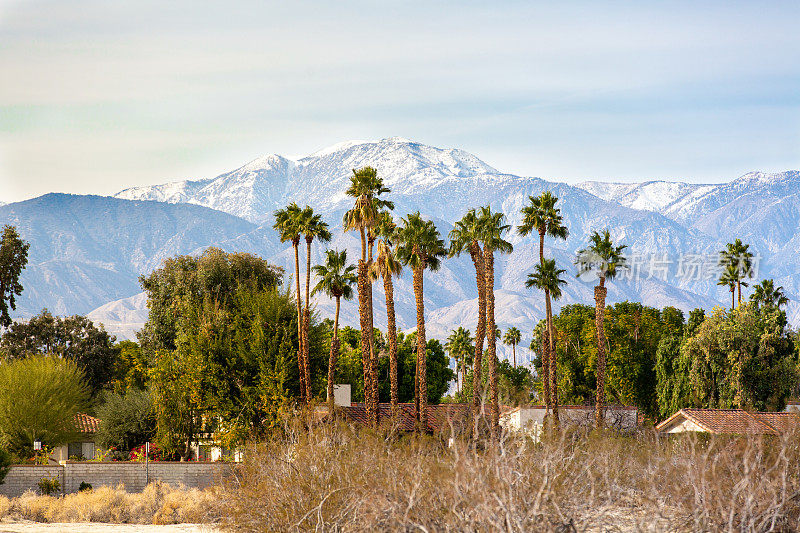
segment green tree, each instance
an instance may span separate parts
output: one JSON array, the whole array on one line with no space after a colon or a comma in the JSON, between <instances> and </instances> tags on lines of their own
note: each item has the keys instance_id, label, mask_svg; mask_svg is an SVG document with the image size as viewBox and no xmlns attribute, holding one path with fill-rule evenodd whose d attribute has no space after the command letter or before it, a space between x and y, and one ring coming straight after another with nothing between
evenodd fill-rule
<instances>
[{"instance_id":1,"label":"green tree","mask_svg":"<svg viewBox=\"0 0 800 533\"><path fill-rule=\"evenodd\" d=\"M151 366L151 362L148 356L138 343L128 340L124 340L117 343L118 354L114 371L114 379L111 383L111 388L115 393L122 394L131 389L144 390L146 387L148 373Z\"/></svg>"},{"instance_id":2,"label":"green tree","mask_svg":"<svg viewBox=\"0 0 800 533\"><path fill-rule=\"evenodd\" d=\"M74 361L82 371L85 379L93 394L97 394L115 378L115 372L118 362L119 348L114 345L115 338L107 333L102 326L96 327L91 320L83 316L55 317L46 310L24 322L15 322L0 336L0 347L8 358L21 358L36 354L48 353Z\"/></svg>"},{"instance_id":3,"label":"green tree","mask_svg":"<svg viewBox=\"0 0 800 533\"><path fill-rule=\"evenodd\" d=\"M511 226L505 224L505 216L500 212L492 212L490 206L481 207L478 225L480 234L480 240L483 246L486 287L486 325L488 333L487 346L490 397L490 429L492 437L495 437L499 426L499 404L496 369L497 363L496 349L497 333L495 318L494 275L494 252L509 254L513 251L513 246L503 238Z\"/></svg>"},{"instance_id":4,"label":"green tree","mask_svg":"<svg viewBox=\"0 0 800 533\"><path fill-rule=\"evenodd\" d=\"M375 428L378 424L378 394L377 359L374 352L372 294L372 285L369 275L375 237L374 229L379 220L381 211L385 209L394 209L394 204L379 197L391 191L386 187L374 168L368 166L354 171L346 194L355 199L354 206L344 214L344 231L359 230L361 242L361 254L358 265L358 282L357 286L359 309L365 391L365 402L369 421Z\"/></svg>"},{"instance_id":5,"label":"green tree","mask_svg":"<svg viewBox=\"0 0 800 533\"><path fill-rule=\"evenodd\" d=\"M21 274L27 263L27 256L30 244L21 239L15 227L6 224L3 228L3 234L0 240L0 327L8 328L12 321L9 310L14 311L16 307L16 297L22 293L23 287L19 280Z\"/></svg>"},{"instance_id":6,"label":"green tree","mask_svg":"<svg viewBox=\"0 0 800 533\"><path fill-rule=\"evenodd\" d=\"M310 302L311 248L312 244L315 239L321 242L329 242L332 236L327 223L323 222L320 214L315 214L311 207L305 206L301 213L300 220L300 231L304 235L307 247L306 268L305 301L305 307L303 312L302 329L302 340L304 367L305 373L304 378L307 387L306 394L309 402L311 398L310 384L311 382L309 360L309 338Z\"/></svg>"},{"instance_id":7,"label":"green tree","mask_svg":"<svg viewBox=\"0 0 800 533\"><path fill-rule=\"evenodd\" d=\"M735 309L735 298L737 285L740 283L739 273L734 265L728 264L725 267L716 285L718 285L727 287L731 295L731 310Z\"/></svg>"},{"instance_id":8,"label":"green tree","mask_svg":"<svg viewBox=\"0 0 800 533\"><path fill-rule=\"evenodd\" d=\"M730 267L736 282L738 294L738 303L741 303L742 297L742 286L748 287L746 283L742 280L753 277L753 255L749 250L749 245L742 243L741 239L737 239L732 243L728 243L725 250L720 251L720 258L719 262L721 266ZM727 275L729 269L725 269L723 276Z\"/></svg>"},{"instance_id":9,"label":"green tree","mask_svg":"<svg viewBox=\"0 0 800 533\"><path fill-rule=\"evenodd\" d=\"M503 344L512 346L513 358L513 366L516 367L517 366L516 359L516 347L521 341L521 332L515 327L510 327L503 338Z\"/></svg>"},{"instance_id":10,"label":"green tree","mask_svg":"<svg viewBox=\"0 0 800 533\"><path fill-rule=\"evenodd\" d=\"M603 322L607 290L605 286L606 280L612 280L621 269L626 268L623 252L627 245L615 246L611 240L609 231L605 229L602 234L595 231L590 237L590 244L587 248L580 250L576 261L580 275L586 272L595 272L599 278L599 283L594 289L595 303L596 341L598 354L597 371L596 424L599 429L603 423L605 398L606 338Z\"/></svg>"},{"instance_id":11,"label":"green tree","mask_svg":"<svg viewBox=\"0 0 800 533\"><path fill-rule=\"evenodd\" d=\"M297 354L298 367L300 377L301 401L307 404L312 399L308 397L309 388L307 382L310 377L305 359L304 340L302 313L302 298L300 290L299 245L302 231L301 227L303 220L303 212L296 203L292 202L286 208L274 211L275 222L273 227L279 234L280 242L291 242L293 247L295 263L295 282L298 336L299 344Z\"/></svg>"},{"instance_id":12,"label":"green tree","mask_svg":"<svg viewBox=\"0 0 800 533\"><path fill-rule=\"evenodd\" d=\"M399 414L398 407L398 370L397 347L396 315L394 306L393 277L399 277L402 273L402 265L392 247L393 243L396 239L397 227L389 213L382 211L375 232L379 238L376 257L374 261L370 266L370 274L373 279L382 278L384 286L387 314L387 337L389 352L390 400L392 416L396 418Z\"/></svg>"},{"instance_id":13,"label":"green tree","mask_svg":"<svg viewBox=\"0 0 800 533\"><path fill-rule=\"evenodd\" d=\"M754 287L754 291L750 299L757 307L763 306L777 308L787 305L789 301L784 292L783 287L779 286L776 288L772 279L765 279Z\"/></svg>"},{"instance_id":14,"label":"green tree","mask_svg":"<svg viewBox=\"0 0 800 533\"><path fill-rule=\"evenodd\" d=\"M441 263L441 259L446 253L445 244L432 221L423 220L419 212L415 212L402 219L397 234L398 245L397 255L401 262L409 266L412 270L417 319L417 357L415 385L415 401L418 424L423 428L427 426L427 393L426 342L424 308L423 291L423 273L425 269L437 272Z\"/></svg>"},{"instance_id":15,"label":"green tree","mask_svg":"<svg viewBox=\"0 0 800 533\"><path fill-rule=\"evenodd\" d=\"M149 392L135 388L130 388L122 394L118 393L108 393L96 411L100 424L99 428L95 435L96 442L101 446L106 448L115 447L119 450L129 451L133 448L149 441L154 440L156 432L155 410Z\"/></svg>"},{"instance_id":16,"label":"green tree","mask_svg":"<svg viewBox=\"0 0 800 533\"><path fill-rule=\"evenodd\" d=\"M486 331L486 276L483 251L481 247L481 223L475 209L470 209L460 220L455 223L454 228L449 234L450 244L449 257L460 256L465 250L469 252L476 274L476 285L478 296L477 322L475 337L472 375L471 430L475 432L481 404L483 353L483 347Z\"/></svg>"},{"instance_id":17,"label":"green tree","mask_svg":"<svg viewBox=\"0 0 800 533\"><path fill-rule=\"evenodd\" d=\"M555 207L558 200L550 191L545 191L538 197L529 196L529 204L522 208L523 219L517 230L521 236L526 236L535 230L539 236L539 253L540 265L544 268L544 249L545 235L558 239L566 240L569 235L568 229L564 226L562 217L559 209ZM550 403L549 395L551 390L549 385L553 380L548 377L552 355L548 356L553 350L552 343L548 338L541 344L545 352L543 359L543 376L545 404L549 407ZM546 308L551 305L549 290L544 288ZM550 325L551 320L547 318L548 326L545 331L546 336L552 333Z\"/></svg>"},{"instance_id":18,"label":"green tree","mask_svg":"<svg viewBox=\"0 0 800 533\"><path fill-rule=\"evenodd\" d=\"M460 326L448 336L445 347L451 358L456 361L456 376L458 388L459 393L464 386L463 382L467 367L471 365L473 352L473 340L468 330ZM459 375L461 378L461 383L458 382Z\"/></svg>"},{"instance_id":19,"label":"green tree","mask_svg":"<svg viewBox=\"0 0 800 533\"><path fill-rule=\"evenodd\" d=\"M329 357L327 384L327 399L330 413L333 413L334 403L334 393L333 388L339 349L338 327L341 299L351 300L353 296L352 285L358 281L355 272L355 266L347 264L347 254L345 249L340 252L329 249L326 253L326 264L316 265L313 270L319 280L313 290L312 295L322 292L330 297L335 299L336 303L335 317Z\"/></svg>"},{"instance_id":20,"label":"green tree","mask_svg":"<svg viewBox=\"0 0 800 533\"><path fill-rule=\"evenodd\" d=\"M781 312L773 308L758 308L751 304L744 304L729 312L719 308L701 324L692 337L687 340L682 348L682 357L691 362L690 376L692 388L691 407L754 409L762 411L781 411L785 406L785 401L796 389L799 379L797 354L793 336L786 331Z\"/></svg>"},{"instance_id":21,"label":"green tree","mask_svg":"<svg viewBox=\"0 0 800 533\"><path fill-rule=\"evenodd\" d=\"M33 441L39 441L48 446L57 446L75 440L79 435L75 422L75 415L87 408L89 404L89 389L84 381L83 373L73 361L47 355L37 355L0 364L0 433L5 444L19 457L30 457L33 452Z\"/></svg>"},{"instance_id":22,"label":"green tree","mask_svg":"<svg viewBox=\"0 0 800 533\"><path fill-rule=\"evenodd\" d=\"M536 266L534 272L529 275L525 284L527 288L535 287L545 292L547 296L545 300L546 304L546 319L547 351L549 374L544 376L545 387L549 378L550 383L550 407L552 411L554 424L558 424L559 419L558 412L558 396L557 365L555 345L556 337L553 326L551 300L558 300L562 295L561 286L567 284L566 280L561 277L566 271L558 268L554 259L545 259Z\"/></svg>"}]
</instances>

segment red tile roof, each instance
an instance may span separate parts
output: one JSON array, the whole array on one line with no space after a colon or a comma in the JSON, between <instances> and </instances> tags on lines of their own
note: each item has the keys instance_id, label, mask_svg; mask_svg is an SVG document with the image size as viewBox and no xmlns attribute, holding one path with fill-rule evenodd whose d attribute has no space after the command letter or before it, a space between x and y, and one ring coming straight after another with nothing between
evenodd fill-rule
<instances>
[{"instance_id":1,"label":"red tile roof","mask_svg":"<svg viewBox=\"0 0 800 533\"><path fill-rule=\"evenodd\" d=\"M78 413L74 417L76 428L80 432L86 434L91 434L96 432L99 428L100 420L96 418L86 414L82 413Z\"/></svg>"},{"instance_id":2,"label":"red tile roof","mask_svg":"<svg viewBox=\"0 0 800 533\"><path fill-rule=\"evenodd\" d=\"M468 420L470 415L470 404L439 404L427 406L428 419L427 424L427 432L436 433L449 428L451 424L456 425L461 424ZM416 425L415 412L415 405L411 403L400 403L399 408L400 414L396 422L399 430L404 431L414 431ZM355 403L350 406L340 408L345 417L349 421L365 425L367 424L367 415L365 405L360 403ZM391 421L391 405L387 403L380 403L379 408L379 418L383 421Z\"/></svg>"},{"instance_id":3,"label":"red tile roof","mask_svg":"<svg viewBox=\"0 0 800 533\"><path fill-rule=\"evenodd\" d=\"M800 417L796 413L778 412L752 412L739 409L702 409L686 408L677 412L667 419L656 426L658 431L666 431L682 418L689 420L708 432L714 434L780 434L793 427L800 427Z\"/></svg>"}]
</instances>

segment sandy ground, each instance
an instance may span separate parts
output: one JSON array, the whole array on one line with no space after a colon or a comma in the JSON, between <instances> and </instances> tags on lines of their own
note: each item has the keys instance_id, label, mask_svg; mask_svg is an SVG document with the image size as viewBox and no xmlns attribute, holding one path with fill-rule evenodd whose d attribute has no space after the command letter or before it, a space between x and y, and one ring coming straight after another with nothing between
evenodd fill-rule
<instances>
[{"instance_id":1,"label":"sandy ground","mask_svg":"<svg viewBox=\"0 0 800 533\"><path fill-rule=\"evenodd\" d=\"M93 523L41 523L26 521L7 522L3 521L0 525L0 533L135 533L216 533L220 531L212 526L199 524L155 525L117 524Z\"/></svg>"}]
</instances>

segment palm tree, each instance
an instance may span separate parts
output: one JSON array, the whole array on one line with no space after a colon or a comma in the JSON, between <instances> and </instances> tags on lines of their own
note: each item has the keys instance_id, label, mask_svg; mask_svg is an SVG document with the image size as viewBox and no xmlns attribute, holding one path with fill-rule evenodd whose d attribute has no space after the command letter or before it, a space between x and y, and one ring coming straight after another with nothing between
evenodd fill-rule
<instances>
[{"instance_id":1,"label":"palm tree","mask_svg":"<svg viewBox=\"0 0 800 533\"><path fill-rule=\"evenodd\" d=\"M312 295L322 292L336 301L336 306L333 337L331 341L327 382L327 398L329 409L329 413L333 414L334 404L334 393L333 389L336 367L339 351L339 345L338 328L341 299L350 300L353 296L353 286L357 281L354 265L348 265L346 249L339 252L329 249L326 253L326 260L324 264L314 266L313 270L319 280L313 289Z\"/></svg>"},{"instance_id":2,"label":"palm tree","mask_svg":"<svg viewBox=\"0 0 800 533\"><path fill-rule=\"evenodd\" d=\"M773 279L763 280L754 287L754 292L751 296L751 300L758 306L762 305L768 307L779 308L789 303L789 299L785 295L782 285L775 288Z\"/></svg>"},{"instance_id":3,"label":"palm tree","mask_svg":"<svg viewBox=\"0 0 800 533\"><path fill-rule=\"evenodd\" d=\"M445 243L440 237L439 233L432 221L423 220L419 212L415 212L400 220L402 225L398 230L397 235L398 245L397 252L398 258L412 269L417 316L417 362L415 384L415 399L417 418L420 430L427 427L427 389L426 342L423 291L423 271L427 268L436 272L440 266L440 258L446 255Z\"/></svg>"},{"instance_id":4,"label":"palm tree","mask_svg":"<svg viewBox=\"0 0 800 533\"><path fill-rule=\"evenodd\" d=\"M739 275L736 267L732 264L728 264L722 273L717 285L726 286L731 294L731 310L733 311L736 305L735 298L737 284L739 281Z\"/></svg>"},{"instance_id":5,"label":"palm tree","mask_svg":"<svg viewBox=\"0 0 800 533\"><path fill-rule=\"evenodd\" d=\"M402 265L391 248L397 229L396 225L388 212L382 211L376 229L376 234L379 238L376 257L370 267L370 274L373 280L379 277L383 279L387 313L387 338L389 346L390 381L390 396L392 416L396 418L399 414L398 401L398 372L397 349L396 318L394 305L392 276L399 277L402 272Z\"/></svg>"},{"instance_id":6,"label":"palm tree","mask_svg":"<svg viewBox=\"0 0 800 533\"><path fill-rule=\"evenodd\" d=\"M502 212L492 212L490 206L481 207L479 219L480 240L483 244L486 285L486 325L488 333L487 348L489 383L491 402L490 411L491 415L490 426L491 437L495 438L499 424L499 409L496 366L497 366L496 348L497 334L494 310L494 252L509 253L513 252L513 246L502 237L511 227L505 223L505 217Z\"/></svg>"},{"instance_id":7,"label":"palm tree","mask_svg":"<svg viewBox=\"0 0 800 533\"><path fill-rule=\"evenodd\" d=\"M473 366L473 390L471 406L471 429L475 436L480 406L482 385L482 357L486 323L486 279L483 252L480 243L480 221L475 209L471 209L460 220L455 223L454 228L449 234L450 242L449 257L457 256L468 250L476 272L476 281L478 296L478 314L475 339Z\"/></svg>"},{"instance_id":8,"label":"palm tree","mask_svg":"<svg viewBox=\"0 0 800 533\"><path fill-rule=\"evenodd\" d=\"M361 255L358 265L358 292L362 357L364 372L364 389L366 409L370 423L377 428L378 416L377 361L374 354L372 304L372 286L369 277L369 263L372 258L371 231L377 222L381 207L393 208L393 204L377 197L390 191L384 184L373 167L363 167L362 169L354 170L350 185L345 194L356 199L352 209L345 213L344 220L345 231L358 230L361 238Z\"/></svg>"},{"instance_id":9,"label":"palm tree","mask_svg":"<svg viewBox=\"0 0 800 533\"><path fill-rule=\"evenodd\" d=\"M723 266L731 265L735 268L738 297L737 302L741 304L742 294L742 286L748 287L747 283L743 282L744 278L753 278L752 261L753 255L749 250L749 245L743 244L741 239L737 239L732 243L728 243L725 250L721 250L719 263Z\"/></svg>"},{"instance_id":10,"label":"palm tree","mask_svg":"<svg viewBox=\"0 0 800 533\"><path fill-rule=\"evenodd\" d=\"M590 245L586 248L578 251L576 262L580 275L586 272L595 272L599 278L599 284L594 288L595 304L595 320L598 357L596 374L597 382L596 409L595 416L598 429L603 425L605 393L606 339L604 329L604 314L607 291L605 284L606 280L612 280L620 270L626 268L626 260L623 254L626 245L615 246L612 242L607 228L602 234L595 231L590 237Z\"/></svg>"},{"instance_id":11,"label":"palm tree","mask_svg":"<svg viewBox=\"0 0 800 533\"><path fill-rule=\"evenodd\" d=\"M306 403L310 402L310 397L307 396L307 388L305 376L302 307L300 288L299 257L299 244L301 232L300 226L302 211L296 203L292 202L285 209L275 210L274 215L275 222L273 227L279 234L281 242L291 241L294 250L295 262L295 274L297 309L298 347L298 361L301 402Z\"/></svg>"},{"instance_id":12,"label":"palm tree","mask_svg":"<svg viewBox=\"0 0 800 533\"><path fill-rule=\"evenodd\" d=\"M503 344L512 346L513 360L513 366L516 367L516 353L515 349L516 345L521 342L521 333L516 327L512 327L507 330L505 335L503 338Z\"/></svg>"},{"instance_id":13,"label":"palm tree","mask_svg":"<svg viewBox=\"0 0 800 533\"><path fill-rule=\"evenodd\" d=\"M306 389L306 394L309 399L312 397L311 388L310 367L309 346L310 300L309 293L311 273L311 245L315 238L320 241L325 242L329 242L332 237L331 233L328 228L328 224L324 222L319 214L314 214L313 210L310 206L305 206L300 215L300 232L304 235L307 246L306 278L305 293L305 306L303 316L303 350L304 366Z\"/></svg>"},{"instance_id":14,"label":"palm tree","mask_svg":"<svg viewBox=\"0 0 800 533\"><path fill-rule=\"evenodd\" d=\"M548 293L554 300L558 300L562 296L561 285L568 283L560 276L567 271L557 268L555 259L545 259L543 263L536 265L534 273L529 274L525 284L527 288L534 287ZM555 333L553 327L552 310L550 300L546 298L546 322L548 331L547 336L551 344L550 351L549 373L550 385L550 399L554 422L557 426L559 419L558 410L557 365L555 346L551 345L555 339Z\"/></svg>"},{"instance_id":15,"label":"palm tree","mask_svg":"<svg viewBox=\"0 0 800 533\"><path fill-rule=\"evenodd\" d=\"M473 340L470 335L470 331L460 326L451 333L448 337L445 347L452 358L456 361L457 379L457 391L463 390L463 382L465 375L467 366L469 365L473 350L472 342ZM462 380L459 383L459 374Z\"/></svg>"},{"instance_id":16,"label":"palm tree","mask_svg":"<svg viewBox=\"0 0 800 533\"><path fill-rule=\"evenodd\" d=\"M540 265L544 265L544 240L546 235L559 239L566 240L569 235L568 229L563 225L563 220L559 209L555 207L558 200L550 191L543 191L539 197L529 196L529 204L522 209L523 220L516 230L522 236L526 236L535 230L539 235L539 251ZM547 355L554 350L554 343L549 339L552 329L548 322L543 343L542 365L544 385L543 390L546 409L550 409L549 364L551 357ZM545 289L545 300L546 306L550 305L550 295L549 290Z\"/></svg>"}]
</instances>

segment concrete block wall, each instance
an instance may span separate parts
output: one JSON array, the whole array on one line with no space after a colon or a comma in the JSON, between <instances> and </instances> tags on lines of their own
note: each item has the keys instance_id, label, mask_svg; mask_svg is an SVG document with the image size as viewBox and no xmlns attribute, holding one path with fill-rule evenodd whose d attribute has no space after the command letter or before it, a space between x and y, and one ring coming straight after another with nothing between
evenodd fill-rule
<instances>
[{"instance_id":1,"label":"concrete block wall","mask_svg":"<svg viewBox=\"0 0 800 533\"><path fill-rule=\"evenodd\" d=\"M59 465L48 466L40 465L19 465L11 467L2 484L0 484L0 495L8 497L18 497L28 490L32 490L38 492L38 484L41 479L58 477L62 487L64 486L63 467Z\"/></svg>"},{"instance_id":2,"label":"concrete block wall","mask_svg":"<svg viewBox=\"0 0 800 533\"><path fill-rule=\"evenodd\" d=\"M175 486L181 484L191 488L204 488L218 483L231 472L233 465L225 463L185 462L151 462L147 468L144 462L67 462L61 465L51 466L40 466L24 465L12 466L4 482L0 487L0 494L9 497L16 497L28 490L37 491L37 484L43 478L59 477L63 493L77 492L82 482L90 483L94 489L103 486L123 486L127 492L141 492L148 482L159 481Z\"/></svg>"}]
</instances>

